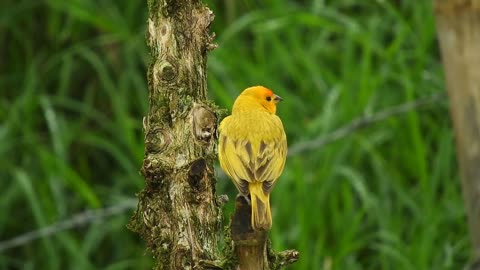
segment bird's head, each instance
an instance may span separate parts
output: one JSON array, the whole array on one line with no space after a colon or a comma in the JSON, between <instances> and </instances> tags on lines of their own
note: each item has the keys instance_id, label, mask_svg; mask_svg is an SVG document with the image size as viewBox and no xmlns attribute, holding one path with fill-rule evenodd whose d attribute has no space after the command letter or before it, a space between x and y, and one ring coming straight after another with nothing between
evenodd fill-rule
<instances>
[{"instance_id":1,"label":"bird's head","mask_svg":"<svg viewBox=\"0 0 480 270\"><path fill-rule=\"evenodd\" d=\"M233 111L263 109L273 114L277 113L276 112L276 104L283 100L281 97L273 93L273 91L265 87L261 86L254 86L246 89L242 92L236 100L233 107Z\"/></svg>"}]
</instances>

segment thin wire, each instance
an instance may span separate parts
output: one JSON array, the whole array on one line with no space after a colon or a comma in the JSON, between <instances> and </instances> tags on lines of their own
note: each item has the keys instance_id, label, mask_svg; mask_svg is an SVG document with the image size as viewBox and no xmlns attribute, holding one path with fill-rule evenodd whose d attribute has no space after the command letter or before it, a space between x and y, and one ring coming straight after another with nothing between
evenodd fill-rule
<instances>
[{"instance_id":1,"label":"thin wire","mask_svg":"<svg viewBox=\"0 0 480 270\"><path fill-rule=\"evenodd\" d=\"M444 99L446 93L440 92L427 97L388 108L370 116L363 116L355 119L349 123L325 135L321 135L311 140L300 142L288 148L288 156L294 156L299 154L305 152L320 148L327 144L331 143L347 136L358 130L369 126L373 124L384 120L388 118L408 113L438 102Z\"/></svg>"},{"instance_id":2,"label":"thin wire","mask_svg":"<svg viewBox=\"0 0 480 270\"><path fill-rule=\"evenodd\" d=\"M108 207L96 210L88 210L74 215L70 218L36 230L28 232L8 240L0 242L0 252L16 247L24 245L37 239L46 237L55 234L59 232L77 227L96 221L112 216L120 214L128 210L136 208L136 203L132 200L127 200L129 202L118 205Z\"/></svg>"}]
</instances>

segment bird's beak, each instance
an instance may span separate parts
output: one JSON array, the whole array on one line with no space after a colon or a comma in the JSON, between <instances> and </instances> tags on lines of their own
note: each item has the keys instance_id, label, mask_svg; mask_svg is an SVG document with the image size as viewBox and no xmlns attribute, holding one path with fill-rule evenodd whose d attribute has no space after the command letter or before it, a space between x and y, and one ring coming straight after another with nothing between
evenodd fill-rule
<instances>
[{"instance_id":1,"label":"bird's beak","mask_svg":"<svg viewBox=\"0 0 480 270\"><path fill-rule=\"evenodd\" d=\"M274 99L275 103L277 103L283 100L284 99L277 95L274 95Z\"/></svg>"}]
</instances>

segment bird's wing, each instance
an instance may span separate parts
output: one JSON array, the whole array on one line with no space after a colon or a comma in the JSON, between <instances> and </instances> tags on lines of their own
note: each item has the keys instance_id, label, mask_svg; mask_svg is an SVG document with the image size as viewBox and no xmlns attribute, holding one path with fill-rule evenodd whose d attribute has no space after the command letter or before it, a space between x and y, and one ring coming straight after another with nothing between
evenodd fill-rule
<instances>
[{"instance_id":1,"label":"bird's wing","mask_svg":"<svg viewBox=\"0 0 480 270\"><path fill-rule=\"evenodd\" d=\"M220 133L219 142L219 156L220 164L222 168L225 172L233 181L240 193L244 194L248 194L248 188L249 176L247 171L236 152L236 144L234 140L229 136L223 133Z\"/></svg>"},{"instance_id":2,"label":"bird's wing","mask_svg":"<svg viewBox=\"0 0 480 270\"><path fill-rule=\"evenodd\" d=\"M225 172L233 179L235 184L241 193L248 194L248 182L263 182L263 188L265 193L270 193L274 185L276 180L282 173L285 163L287 148L286 136L281 122L279 118L275 116L267 125L263 125L262 132L252 131L246 133L246 136L236 136L230 132L221 132L219 140L219 157L221 165Z\"/></svg>"},{"instance_id":3,"label":"bird's wing","mask_svg":"<svg viewBox=\"0 0 480 270\"><path fill-rule=\"evenodd\" d=\"M274 116L272 119L272 125L269 126L273 129L268 133L274 135L265 138L260 142L257 154L250 157L254 160L254 166L251 166L255 173L255 179L258 181L263 182L263 189L265 193L270 193L276 181L283 171L286 159L287 151L287 144L286 135L284 131L282 123L278 117Z\"/></svg>"},{"instance_id":4,"label":"bird's wing","mask_svg":"<svg viewBox=\"0 0 480 270\"><path fill-rule=\"evenodd\" d=\"M260 149L264 149L263 151L259 151L259 154L256 158L255 177L258 181L263 182L263 189L265 193L270 193L276 181L283 171L286 159L287 151L287 146L286 137L284 133L282 137L269 143L267 142L262 142Z\"/></svg>"}]
</instances>

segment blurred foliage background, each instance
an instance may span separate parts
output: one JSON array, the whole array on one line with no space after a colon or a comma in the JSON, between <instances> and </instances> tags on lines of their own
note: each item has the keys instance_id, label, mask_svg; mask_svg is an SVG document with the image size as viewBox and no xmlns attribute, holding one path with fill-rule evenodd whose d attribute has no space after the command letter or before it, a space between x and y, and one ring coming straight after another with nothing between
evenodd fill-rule
<instances>
[{"instance_id":1,"label":"blurred foliage background","mask_svg":"<svg viewBox=\"0 0 480 270\"><path fill-rule=\"evenodd\" d=\"M139 173L143 152L142 116L147 112L146 68L149 58L145 42L147 1L109 0L2 0L0 4L0 198L0 247L9 239L70 218L75 213L117 205L127 205L127 211L16 246L0 250L0 269L149 269L153 262L139 237L125 228L135 205L135 193L143 188L143 180ZM469 259L470 251L447 102L446 97L422 110L390 118L320 148L310 148L289 157L285 171L273 193L272 206L274 225L270 235L275 249L297 248L302 258L289 269L461 269ZM210 1L206 2L216 15L213 27L219 47L209 54L209 95L221 107L230 108L236 95L247 86L262 84L278 92L285 100L278 108L291 146L325 135L361 116L370 116L389 107L444 91L443 77L430 1L278 0ZM235 197L235 187L218 172L218 191ZM227 217L232 211L232 202L224 209Z\"/></svg>"}]
</instances>

